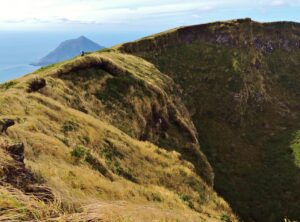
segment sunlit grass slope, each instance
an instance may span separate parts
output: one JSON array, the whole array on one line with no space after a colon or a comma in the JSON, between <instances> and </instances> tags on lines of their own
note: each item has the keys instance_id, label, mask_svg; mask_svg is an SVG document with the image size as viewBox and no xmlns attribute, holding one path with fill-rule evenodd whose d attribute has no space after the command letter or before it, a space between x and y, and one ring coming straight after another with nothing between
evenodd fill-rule
<instances>
[{"instance_id":1,"label":"sunlit grass slope","mask_svg":"<svg viewBox=\"0 0 300 222\"><path fill-rule=\"evenodd\" d=\"M10 144L21 141L25 146L25 167L32 171L37 181L51 189L56 197L55 203L45 203L31 196L26 195L11 185L0 185L0 210L0 220L33 220L86 221L170 221L237 221L227 203L214 192L212 186L214 176L210 165L200 149L196 130L185 107L177 95L180 91L171 78L163 74L151 64L140 58L115 51L110 51L91 54L62 63L43 68L34 73L4 84L0 86L0 117L16 119L16 125L8 129L8 134L0 137L2 142ZM27 93L28 83L37 77L44 78L47 83L46 87L37 92ZM14 164L6 151L1 149L0 160L3 167ZM6 174L0 171L2 176Z\"/></svg>"}]
</instances>

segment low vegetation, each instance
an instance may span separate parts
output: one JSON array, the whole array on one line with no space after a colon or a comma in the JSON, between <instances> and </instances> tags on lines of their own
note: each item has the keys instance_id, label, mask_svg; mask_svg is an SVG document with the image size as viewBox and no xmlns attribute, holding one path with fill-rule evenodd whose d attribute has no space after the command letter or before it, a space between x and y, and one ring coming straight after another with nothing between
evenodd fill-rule
<instances>
[{"instance_id":1,"label":"low vegetation","mask_svg":"<svg viewBox=\"0 0 300 222\"><path fill-rule=\"evenodd\" d=\"M3 107L0 111L1 118L7 117L17 120L15 125L8 129L8 135L2 135L3 142L22 142L25 147L25 165L33 174L37 182L49 188L55 197L55 202L46 203L23 193L22 188L14 188L21 194L29 198L28 201L16 200L15 213L20 208L28 209L17 220L31 220L84 221L106 219L110 221L137 221L143 218L150 221L154 218L165 221L196 221L219 220L222 214L229 215L232 221L236 221L236 217L227 203L215 193L210 185L213 179L211 167L202 153L195 135L195 129L184 106L174 93L178 90L170 78L160 72L151 64L137 57L115 52L102 52L88 55L63 63L55 65L18 79L18 83L0 95L0 103ZM43 90L27 93L28 82L37 77L45 79L46 85ZM15 215L1 210L3 217L13 220ZM31 201L40 214L36 216L30 210ZM109 206L113 211L104 210ZM160 142L163 137L165 143ZM9 186L17 187L13 183ZM3 172L4 178L7 172Z\"/></svg>"},{"instance_id":2,"label":"low vegetation","mask_svg":"<svg viewBox=\"0 0 300 222\"><path fill-rule=\"evenodd\" d=\"M184 27L165 33L118 46L116 49L139 56L154 64L161 71L169 75L183 90L183 101L192 115L193 122L198 132L200 144L215 172L215 189L227 200L242 219L246 221L282 221L286 217L296 220L300 219L299 164L299 117L300 75L299 24L284 22L262 24L246 19L207 24L189 27Z\"/></svg>"},{"instance_id":3,"label":"low vegetation","mask_svg":"<svg viewBox=\"0 0 300 222\"><path fill-rule=\"evenodd\" d=\"M300 55L299 23L278 23L262 24L246 19L180 28L77 58L47 67L0 87L0 117L15 120L16 124L7 130L7 135L0 135L0 173L1 177L0 190L0 220L94 221L239 221L234 211L245 221L268 221L299 220L300 154L299 149L299 77ZM6 180L15 168L34 176L35 187L45 186L53 196L52 201L39 198L37 190L31 189L31 195L14 180ZM4 148L10 143L23 143L25 147L25 165L12 159ZM28 92L28 83L37 77L45 80L45 85L36 91Z\"/></svg>"}]
</instances>

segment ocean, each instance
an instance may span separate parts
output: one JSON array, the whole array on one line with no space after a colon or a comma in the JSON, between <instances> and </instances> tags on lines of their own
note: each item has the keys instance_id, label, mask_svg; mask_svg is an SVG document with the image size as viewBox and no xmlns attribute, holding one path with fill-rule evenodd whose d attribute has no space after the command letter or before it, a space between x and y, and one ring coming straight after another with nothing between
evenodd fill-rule
<instances>
[{"instance_id":1,"label":"ocean","mask_svg":"<svg viewBox=\"0 0 300 222\"><path fill-rule=\"evenodd\" d=\"M131 41L149 34L150 33L145 33L131 32L127 33L107 32L90 32L86 33L78 32L67 33L61 32L20 32L14 31L6 32L0 31L0 83L2 83L17 78L34 71L41 67L31 66L30 63L35 62L53 50L63 41L70 39L77 38L82 35L103 46L108 47L124 42Z\"/></svg>"}]
</instances>

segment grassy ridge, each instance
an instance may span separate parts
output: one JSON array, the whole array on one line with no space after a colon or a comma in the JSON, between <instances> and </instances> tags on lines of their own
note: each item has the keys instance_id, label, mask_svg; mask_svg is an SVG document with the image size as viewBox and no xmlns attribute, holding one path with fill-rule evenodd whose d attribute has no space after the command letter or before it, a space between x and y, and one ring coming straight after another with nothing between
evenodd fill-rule
<instances>
[{"instance_id":1,"label":"grassy ridge","mask_svg":"<svg viewBox=\"0 0 300 222\"><path fill-rule=\"evenodd\" d=\"M116 220L126 216L125 221L134 221L146 217L149 212L159 219L169 221L187 220L192 221L213 221L225 218L237 220L227 203L215 193L205 180L213 180L210 166L200 149L195 134L195 129L181 101L167 94L177 89L172 80L158 71L153 65L139 58L114 52L97 53L45 68L16 80L9 87L3 86L0 93L1 117L8 117L16 120L16 125L10 128L8 136L2 134L1 139L7 143L22 142L25 146L25 164L34 174L38 182L51 188L60 201L59 206L48 206L55 214L42 213L44 204L34 200L18 199L18 193L3 190L0 200L7 202L7 195L11 199L16 197L16 202L10 206L12 215L0 209L4 218L11 218L15 217L19 220L28 220L35 218L42 220L51 217L55 220L77 221L88 220L93 214L97 219L109 218L109 212L99 214L99 209L109 201L126 201L125 206L110 203L111 208L116 208ZM37 76L45 78L48 85L38 93L27 93L28 82ZM151 211L139 209L139 218L130 208L138 209L137 205L152 209ZM162 121L168 125L167 135L162 135ZM191 151L180 153L181 144L190 144L184 148ZM163 116L155 116L154 105ZM190 152L198 156L196 163L190 155ZM163 137L166 145L160 147L153 144L160 145ZM4 161L8 154L4 152L0 156ZM24 209L22 215L18 215L19 206ZM30 206L42 214L32 213ZM140 141L142 135L146 135L145 141ZM148 132L140 132L146 128ZM200 177L199 172L205 176ZM127 210L132 213L125 214ZM86 208L81 206L91 206Z\"/></svg>"}]
</instances>

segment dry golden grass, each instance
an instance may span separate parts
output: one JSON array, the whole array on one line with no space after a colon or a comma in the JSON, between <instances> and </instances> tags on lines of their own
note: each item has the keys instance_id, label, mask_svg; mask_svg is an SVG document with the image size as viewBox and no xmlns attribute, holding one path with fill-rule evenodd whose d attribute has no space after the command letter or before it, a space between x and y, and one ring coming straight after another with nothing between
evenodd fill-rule
<instances>
[{"instance_id":1,"label":"dry golden grass","mask_svg":"<svg viewBox=\"0 0 300 222\"><path fill-rule=\"evenodd\" d=\"M149 142L142 142L133 138L114 126L109 121L113 116L90 115L72 108L67 101L73 98L71 93L65 93L72 90L66 82L58 78L61 74L72 75L74 67L85 67L91 64L95 66L105 60L124 73L128 71L147 84L152 89L164 95L164 89L172 81L168 77L154 74L157 71L153 65L133 56L113 52L107 53L93 54L54 66L16 80L17 84L10 88L0 93L0 118L8 117L16 120L17 124L8 130L9 135L2 138L15 142L23 142L25 146L26 167L30 169L40 181L51 188L62 199L60 206L64 211L66 215L55 217L48 212L53 211L59 213L57 205L49 206L19 192L0 187L4 194L16 199L16 204L26 208L25 214L19 213L19 208L15 207L9 214L0 212L4 219L11 216L11 220L27 220L29 215L45 220L72 221L87 221L91 219L107 221L218 221L222 215L227 215L235 222L235 217L227 203L220 198L195 172L193 164L182 159L181 154L158 147ZM46 78L48 85L41 93L26 93L27 82L36 75ZM98 165L93 164L83 157L79 160L70 154L79 146L84 147L91 156L96 160ZM111 179L98 168L99 163L112 177ZM0 202L5 201L5 197L1 195ZM143 64L141 71L137 64ZM0 152L0 156L6 156Z\"/></svg>"},{"instance_id":2,"label":"dry golden grass","mask_svg":"<svg viewBox=\"0 0 300 222\"><path fill-rule=\"evenodd\" d=\"M8 221L12 222L16 221L39 221L45 218L58 217L60 214L60 203L56 201L51 203L47 204L41 201L30 195L26 195L22 192L8 184L2 184L0 187L0 221Z\"/></svg>"},{"instance_id":3,"label":"dry golden grass","mask_svg":"<svg viewBox=\"0 0 300 222\"><path fill-rule=\"evenodd\" d=\"M200 215L196 213L191 210L165 209L161 207L154 204L147 204L149 205L141 204L134 204L124 201L108 201L106 202L100 202L90 205L83 207L83 212L76 214L63 216L53 220L80 221L100 221L109 222L113 221L118 222L129 222L133 221L148 222L173 222L184 221L199 222L203 221L212 222L219 221L207 215Z\"/></svg>"}]
</instances>

